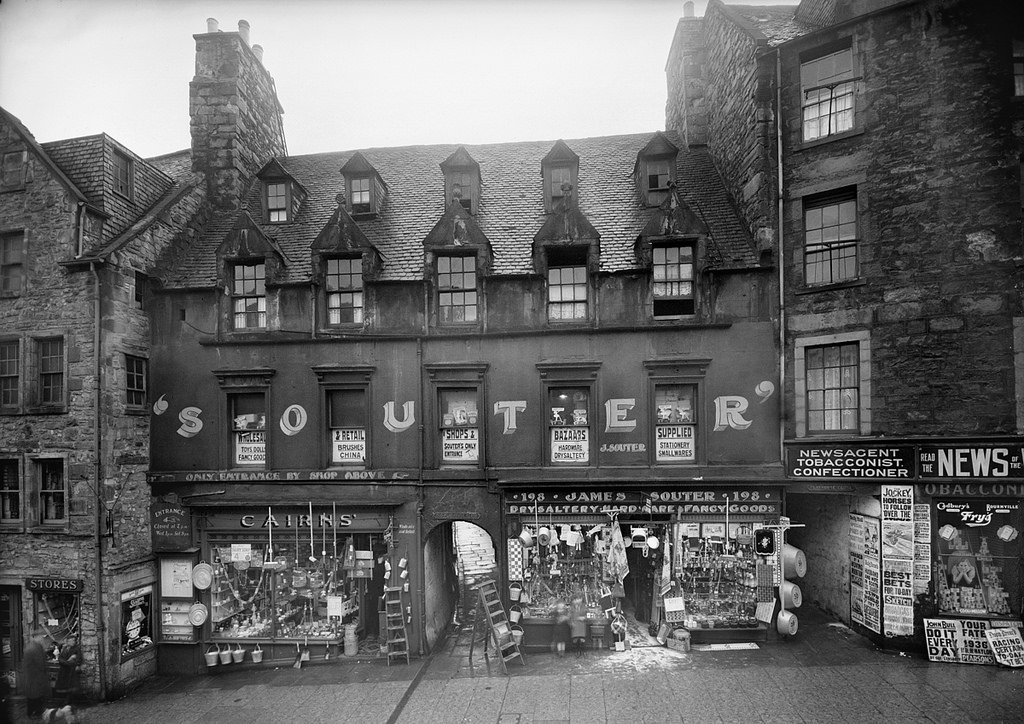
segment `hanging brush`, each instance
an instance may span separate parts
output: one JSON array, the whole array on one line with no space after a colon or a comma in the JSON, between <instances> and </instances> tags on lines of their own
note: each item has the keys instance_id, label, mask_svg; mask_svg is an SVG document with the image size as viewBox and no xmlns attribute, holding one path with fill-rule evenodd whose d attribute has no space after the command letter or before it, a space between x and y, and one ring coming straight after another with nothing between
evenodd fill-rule
<instances>
[{"instance_id":1,"label":"hanging brush","mask_svg":"<svg viewBox=\"0 0 1024 724\"><path fill-rule=\"evenodd\" d=\"M317 560L314 551L314 540L313 517L313 511L312 504L310 501L309 506L309 515L310 537L310 550L309 561L314 564Z\"/></svg>"}]
</instances>

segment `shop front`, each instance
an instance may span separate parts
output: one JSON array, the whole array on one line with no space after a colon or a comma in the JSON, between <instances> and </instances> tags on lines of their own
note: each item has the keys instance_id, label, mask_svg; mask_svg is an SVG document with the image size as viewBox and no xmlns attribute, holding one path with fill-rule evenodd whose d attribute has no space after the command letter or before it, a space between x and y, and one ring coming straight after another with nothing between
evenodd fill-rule
<instances>
[{"instance_id":1,"label":"shop front","mask_svg":"<svg viewBox=\"0 0 1024 724\"><path fill-rule=\"evenodd\" d=\"M523 642L527 649L546 650L557 636L555 621L567 613L585 621L586 646L608 648L624 645L634 627L653 631L685 627L694 641L750 641L765 640L775 598L775 582L770 557L757 555L753 531L779 521L783 504L781 487L693 486L692 482L684 486L625 490L552 488L506 491L505 500L510 619L524 630Z\"/></svg>"},{"instance_id":2,"label":"shop front","mask_svg":"<svg viewBox=\"0 0 1024 724\"><path fill-rule=\"evenodd\" d=\"M401 506L344 505L320 500L303 504L191 508L163 502L154 505L154 513L163 530L189 530L188 546L160 552L159 639L162 646L162 670L216 670L241 664L290 664L378 654L385 632L380 625L384 585L402 585L409 581L411 544L401 534L410 534L412 526L399 524Z\"/></svg>"},{"instance_id":3,"label":"shop front","mask_svg":"<svg viewBox=\"0 0 1024 724\"><path fill-rule=\"evenodd\" d=\"M1021 532L1024 527L1024 447L1017 441L957 440L876 444L792 445L788 450L789 475L801 480L789 490L790 507L801 508L806 491L845 507L849 535L847 548L834 547L834 555L848 556L850 623L885 646L926 650L930 661L989 664L998 663L990 638L992 633L1019 641L1022 624L1022 555ZM821 503L820 535L841 539L835 526L841 519ZM832 556L825 544L819 547L823 555Z\"/></svg>"}]
</instances>

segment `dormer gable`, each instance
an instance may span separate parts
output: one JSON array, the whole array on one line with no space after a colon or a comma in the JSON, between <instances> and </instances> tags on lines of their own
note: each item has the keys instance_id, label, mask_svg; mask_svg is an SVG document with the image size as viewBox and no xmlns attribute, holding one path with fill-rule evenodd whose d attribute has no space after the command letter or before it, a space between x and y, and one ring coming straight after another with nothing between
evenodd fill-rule
<instances>
[{"instance_id":1,"label":"dormer gable","mask_svg":"<svg viewBox=\"0 0 1024 724\"><path fill-rule=\"evenodd\" d=\"M659 130L638 154L634 170L638 196L644 206L658 206L669 196L669 185L677 180L676 163L679 149Z\"/></svg>"},{"instance_id":2,"label":"dormer gable","mask_svg":"<svg viewBox=\"0 0 1024 724\"><path fill-rule=\"evenodd\" d=\"M452 199L457 198L462 207L470 214L476 214L478 210L481 196L481 178L479 165L470 155L463 146L461 146L440 164L444 177L444 189L446 206Z\"/></svg>"},{"instance_id":3,"label":"dormer gable","mask_svg":"<svg viewBox=\"0 0 1024 724\"><path fill-rule=\"evenodd\" d=\"M261 184L262 216L264 223L288 223L294 221L303 203L308 195L305 189L287 170L277 158L272 158L256 175Z\"/></svg>"},{"instance_id":4,"label":"dormer gable","mask_svg":"<svg viewBox=\"0 0 1024 724\"><path fill-rule=\"evenodd\" d=\"M558 140L541 162L541 173L543 180L543 189L545 212L554 213L558 204L567 200L571 203L575 203L576 195L571 192L578 188L579 156L570 149L563 140ZM566 192L566 186L570 188L567 196Z\"/></svg>"},{"instance_id":5,"label":"dormer gable","mask_svg":"<svg viewBox=\"0 0 1024 724\"><path fill-rule=\"evenodd\" d=\"M355 217L374 217L380 214L387 192L387 185L374 167L361 152L356 151L340 170L343 176L345 186L344 197L348 213Z\"/></svg>"},{"instance_id":6,"label":"dormer gable","mask_svg":"<svg viewBox=\"0 0 1024 724\"><path fill-rule=\"evenodd\" d=\"M274 279L289 262L287 257L274 239L263 232L261 228L247 211L241 211L233 227L226 235L217 250L217 258L222 269L228 265L238 263L250 263L262 260L267 264L267 279Z\"/></svg>"},{"instance_id":7,"label":"dormer gable","mask_svg":"<svg viewBox=\"0 0 1024 724\"><path fill-rule=\"evenodd\" d=\"M573 188L568 184L564 184L563 197L557 202L555 210L534 237L533 248L534 268L539 273L544 273L549 264L550 256L574 255L581 260L585 260L588 271L593 273L598 271L600 262L600 234L573 200Z\"/></svg>"},{"instance_id":8,"label":"dormer gable","mask_svg":"<svg viewBox=\"0 0 1024 724\"><path fill-rule=\"evenodd\" d=\"M492 257L491 242L458 198L456 197L449 202L445 212L424 239L424 248L429 254L433 252L447 253L476 253L478 260L478 269L483 273L489 268Z\"/></svg>"},{"instance_id":9,"label":"dormer gable","mask_svg":"<svg viewBox=\"0 0 1024 724\"><path fill-rule=\"evenodd\" d=\"M381 256L346 209L347 195L339 194L336 198L338 204L337 208L311 245L312 260L314 270L320 269L325 258L347 257L351 258L360 257L362 261L363 277L369 280L378 277L382 267Z\"/></svg>"}]
</instances>

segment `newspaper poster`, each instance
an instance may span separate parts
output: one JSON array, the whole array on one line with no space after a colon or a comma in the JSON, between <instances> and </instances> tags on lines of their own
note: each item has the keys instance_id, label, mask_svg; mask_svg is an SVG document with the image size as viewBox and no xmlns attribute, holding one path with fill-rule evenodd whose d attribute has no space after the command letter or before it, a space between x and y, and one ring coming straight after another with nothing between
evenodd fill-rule
<instances>
[{"instance_id":1,"label":"newspaper poster","mask_svg":"<svg viewBox=\"0 0 1024 724\"><path fill-rule=\"evenodd\" d=\"M1004 665L1012 667L1024 667L1024 641L1019 630L1015 628L1000 628L985 630L986 637L997 661Z\"/></svg>"},{"instance_id":2,"label":"newspaper poster","mask_svg":"<svg viewBox=\"0 0 1024 724\"><path fill-rule=\"evenodd\" d=\"M885 636L913 636L913 604L914 600L913 589L913 561L901 559L883 559L883 582L882 589L884 610Z\"/></svg>"},{"instance_id":3,"label":"newspaper poster","mask_svg":"<svg viewBox=\"0 0 1024 724\"><path fill-rule=\"evenodd\" d=\"M989 629L989 621L984 619L925 619L925 637L928 650L929 660L955 663L993 665L997 662L990 645L986 633Z\"/></svg>"},{"instance_id":4,"label":"newspaper poster","mask_svg":"<svg viewBox=\"0 0 1024 724\"><path fill-rule=\"evenodd\" d=\"M914 504L914 595L927 593L932 576L931 559L931 529L930 506L926 504Z\"/></svg>"},{"instance_id":5,"label":"newspaper poster","mask_svg":"<svg viewBox=\"0 0 1024 724\"><path fill-rule=\"evenodd\" d=\"M850 514L851 595L851 619L856 622L877 633L881 633L881 612L882 605L880 555L880 522L877 518L856 514Z\"/></svg>"}]
</instances>

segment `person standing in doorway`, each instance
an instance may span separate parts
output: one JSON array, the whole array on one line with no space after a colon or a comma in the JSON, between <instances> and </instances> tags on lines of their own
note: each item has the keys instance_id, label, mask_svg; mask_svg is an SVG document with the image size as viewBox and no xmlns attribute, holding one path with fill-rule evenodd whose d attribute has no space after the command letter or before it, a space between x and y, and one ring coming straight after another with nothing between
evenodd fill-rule
<instances>
[{"instance_id":1,"label":"person standing in doorway","mask_svg":"<svg viewBox=\"0 0 1024 724\"><path fill-rule=\"evenodd\" d=\"M50 686L46 668L46 656L44 648L44 640L42 632L37 631L25 648L23 656L23 673L24 687L19 686L26 699L26 715L31 719L37 718L42 715L45 703L50 691Z\"/></svg>"},{"instance_id":2,"label":"person standing in doorway","mask_svg":"<svg viewBox=\"0 0 1024 724\"><path fill-rule=\"evenodd\" d=\"M70 704L77 688L78 670L82 660L81 650L77 640L77 634L71 632L65 640L58 655L59 670L54 693L61 699L61 704L65 706Z\"/></svg>"}]
</instances>

